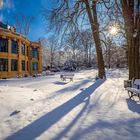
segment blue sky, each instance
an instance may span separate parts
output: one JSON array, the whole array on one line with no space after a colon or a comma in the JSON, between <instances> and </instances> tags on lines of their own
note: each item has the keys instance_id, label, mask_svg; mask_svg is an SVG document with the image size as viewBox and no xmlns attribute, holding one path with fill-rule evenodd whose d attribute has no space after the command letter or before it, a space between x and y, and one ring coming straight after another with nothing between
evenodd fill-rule
<instances>
[{"instance_id":1,"label":"blue sky","mask_svg":"<svg viewBox=\"0 0 140 140\"><path fill-rule=\"evenodd\" d=\"M29 34L28 38L33 41L37 40L40 37L48 36L48 33L46 31L46 27L42 17L41 11L43 6L48 7L46 8L51 9L53 5L53 0L0 0L0 21L7 23L12 26L13 25L15 24L13 19L13 15L17 13L23 13L25 15L29 16L33 16L35 17L34 21L31 25L30 33Z\"/></svg>"}]
</instances>

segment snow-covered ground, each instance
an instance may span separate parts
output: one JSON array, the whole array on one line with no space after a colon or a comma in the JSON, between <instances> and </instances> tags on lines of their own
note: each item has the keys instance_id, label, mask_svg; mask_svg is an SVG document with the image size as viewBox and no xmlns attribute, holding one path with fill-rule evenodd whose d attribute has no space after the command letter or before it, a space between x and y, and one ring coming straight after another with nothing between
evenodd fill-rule
<instances>
[{"instance_id":1,"label":"snow-covered ground","mask_svg":"<svg viewBox=\"0 0 140 140\"><path fill-rule=\"evenodd\" d=\"M6 80L0 80L0 140L69 140L140 140L140 104L128 99L127 93L123 87L123 83L124 79L127 79L127 70L107 70L107 80L103 81L99 80L95 81L96 70L86 70L75 73L74 80L73 82L62 82L60 79L60 73L51 76L47 76L34 78L12 79Z\"/></svg>"}]
</instances>

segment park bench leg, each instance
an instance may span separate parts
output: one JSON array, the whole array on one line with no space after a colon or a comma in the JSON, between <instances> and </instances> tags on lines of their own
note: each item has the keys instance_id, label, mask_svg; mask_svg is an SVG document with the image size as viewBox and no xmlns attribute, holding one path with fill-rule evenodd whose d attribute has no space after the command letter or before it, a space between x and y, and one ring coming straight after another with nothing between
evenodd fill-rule
<instances>
[{"instance_id":1,"label":"park bench leg","mask_svg":"<svg viewBox=\"0 0 140 140\"><path fill-rule=\"evenodd\" d=\"M140 102L140 95L138 94L134 95L138 97L138 100L135 102Z\"/></svg>"},{"instance_id":2,"label":"park bench leg","mask_svg":"<svg viewBox=\"0 0 140 140\"><path fill-rule=\"evenodd\" d=\"M140 100L140 96L137 94L133 94L133 99L134 101L139 102ZM135 96L139 98L134 98Z\"/></svg>"},{"instance_id":3,"label":"park bench leg","mask_svg":"<svg viewBox=\"0 0 140 140\"><path fill-rule=\"evenodd\" d=\"M129 91L128 90L128 95L130 99L133 97L133 92Z\"/></svg>"},{"instance_id":4,"label":"park bench leg","mask_svg":"<svg viewBox=\"0 0 140 140\"><path fill-rule=\"evenodd\" d=\"M138 95L139 99L140 102L140 95Z\"/></svg>"},{"instance_id":5,"label":"park bench leg","mask_svg":"<svg viewBox=\"0 0 140 140\"><path fill-rule=\"evenodd\" d=\"M129 94L130 99L134 100L137 102L138 102L140 101L140 95L137 94L130 91L128 91L128 96ZM139 99L136 101L135 99L134 96L137 96L138 98Z\"/></svg>"}]
</instances>

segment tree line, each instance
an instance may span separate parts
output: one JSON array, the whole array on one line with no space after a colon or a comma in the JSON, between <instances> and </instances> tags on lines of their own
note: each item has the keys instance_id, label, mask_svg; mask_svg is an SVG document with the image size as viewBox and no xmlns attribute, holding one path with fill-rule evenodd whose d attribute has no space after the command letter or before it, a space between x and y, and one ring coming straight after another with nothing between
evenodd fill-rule
<instances>
[{"instance_id":1,"label":"tree line","mask_svg":"<svg viewBox=\"0 0 140 140\"><path fill-rule=\"evenodd\" d=\"M140 60L139 62L140 54L140 0L54 0L53 3L54 7L47 9L43 4L42 11L42 15L47 26L52 35L48 39L44 38L41 38L42 44L47 51L44 51L44 59L48 60L52 68L54 63L58 63L54 65L61 65L62 60L63 52L65 53L65 60L70 59L74 60L78 65L83 66L93 66L93 65L98 67L98 75L101 79L106 77L105 71L105 67L111 68L112 67L128 67L129 73L129 79L136 78L140 78ZM112 31L118 30L116 34L112 35L109 33L110 28L114 28ZM24 34L27 35L29 30L28 24L24 24L26 25L26 29ZM17 16L15 17L18 27L20 27ZM49 51L50 57L47 53L47 58L45 58L45 52ZM32 20L30 17L29 24L30 24ZM24 19L26 17L22 16Z\"/></svg>"},{"instance_id":2,"label":"tree line","mask_svg":"<svg viewBox=\"0 0 140 140\"><path fill-rule=\"evenodd\" d=\"M53 30L58 31L58 33L62 32L67 35L68 34L75 34L75 32L80 32L84 30L85 30L85 28L89 29L94 43L96 53L98 69L98 75L101 79L102 78L106 77L105 72L105 63L103 47L104 45L107 46L105 38L109 38L107 34L107 30L106 30L108 25L118 24L118 25L120 29L119 33L121 37L120 42L123 42L124 39L126 43L122 45L126 45L126 56L128 63L129 75L129 79L136 78L140 78L140 64L139 60L140 36L140 1L138 0L102 0L66 0L55 0L56 4L54 8L50 11L44 7L44 11L43 14L47 22L49 21L51 28L54 27ZM111 48L107 48L108 64L110 68L110 54L113 47ZM72 46L74 42L74 35L72 35L72 38L68 40ZM82 36L86 41L86 38L83 34ZM119 65L121 63L119 62L115 62ZM83 46L86 48L87 43ZM107 39L108 43L110 43L109 39ZM105 42L104 44L103 46L103 42ZM74 52L75 48L73 48ZM85 53L85 57L87 57L86 55ZM117 59L117 56L113 56L116 57ZM76 45L73 46L76 47Z\"/></svg>"}]
</instances>

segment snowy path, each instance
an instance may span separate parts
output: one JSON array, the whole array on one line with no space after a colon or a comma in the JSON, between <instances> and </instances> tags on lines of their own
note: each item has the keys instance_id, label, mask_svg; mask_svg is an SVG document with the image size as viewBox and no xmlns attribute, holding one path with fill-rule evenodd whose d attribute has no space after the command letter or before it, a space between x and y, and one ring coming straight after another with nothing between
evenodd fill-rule
<instances>
[{"instance_id":1,"label":"snowy path","mask_svg":"<svg viewBox=\"0 0 140 140\"><path fill-rule=\"evenodd\" d=\"M95 82L96 71L92 70L86 70L75 74L74 82L66 83L60 81L59 74L52 76L47 77L31 78L18 79L17 82L15 79L7 80L0 80L0 104L1 108L0 113L0 139L11 140L80 140L125 140L139 140L140 136L140 104L133 101L126 99L129 97L123 87L123 81L126 77L126 73L122 71L114 70L116 71L108 71L108 79L105 81L101 81L99 80ZM15 110L20 110L20 112L15 115L9 115Z\"/></svg>"}]
</instances>

